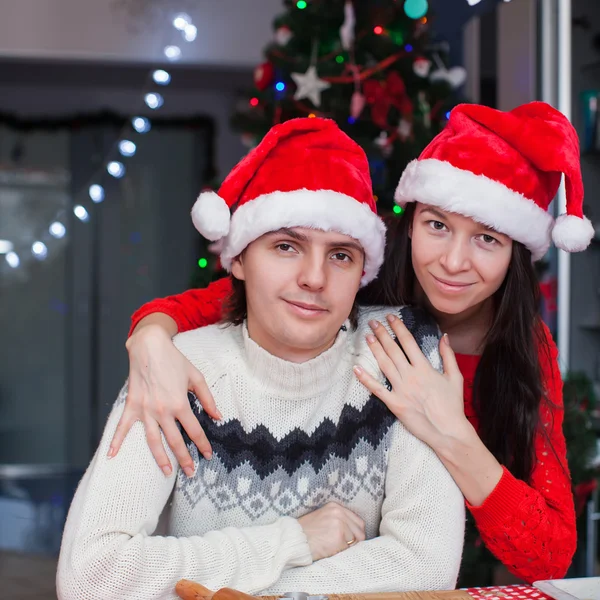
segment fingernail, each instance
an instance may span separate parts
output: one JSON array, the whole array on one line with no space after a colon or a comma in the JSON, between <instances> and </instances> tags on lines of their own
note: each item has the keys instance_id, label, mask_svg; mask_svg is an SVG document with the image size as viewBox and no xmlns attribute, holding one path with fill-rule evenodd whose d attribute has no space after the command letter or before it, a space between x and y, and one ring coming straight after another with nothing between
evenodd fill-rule
<instances>
[{"instance_id":1,"label":"fingernail","mask_svg":"<svg viewBox=\"0 0 600 600\"><path fill-rule=\"evenodd\" d=\"M446 344L446 345L450 345L449 342L449 337L447 333L444 333L443 335L443 339Z\"/></svg>"},{"instance_id":2,"label":"fingernail","mask_svg":"<svg viewBox=\"0 0 600 600\"><path fill-rule=\"evenodd\" d=\"M388 322L392 322L396 320L396 316L391 314L390 314L386 316Z\"/></svg>"},{"instance_id":3,"label":"fingernail","mask_svg":"<svg viewBox=\"0 0 600 600\"><path fill-rule=\"evenodd\" d=\"M368 343L372 343L371 344L376 342L376 338L375 336L371 334L367 334L366 338Z\"/></svg>"},{"instance_id":4,"label":"fingernail","mask_svg":"<svg viewBox=\"0 0 600 600\"><path fill-rule=\"evenodd\" d=\"M194 469L191 467L187 467L183 469L187 477L192 477L194 474Z\"/></svg>"},{"instance_id":5,"label":"fingernail","mask_svg":"<svg viewBox=\"0 0 600 600\"><path fill-rule=\"evenodd\" d=\"M211 460L212 458L212 452L210 451L206 451L208 452L203 453L204 458L207 460Z\"/></svg>"},{"instance_id":6,"label":"fingernail","mask_svg":"<svg viewBox=\"0 0 600 600\"><path fill-rule=\"evenodd\" d=\"M363 372L363 368L357 365L353 367L353 369L356 375L362 375L364 371Z\"/></svg>"},{"instance_id":7,"label":"fingernail","mask_svg":"<svg viewBox=\"0 0 600 600\"><path fill-rule=\"evenodd\" d=\"M162 469L163 472L167 477L171 475L172 470L170 466L166 466L162 467Z\"/></svg>"},{"instance_id":8,"label":"fingernail","mask_svg":"<svg viewBox=\"0 0 600 600\"><path fill-rule=\"evenodd\" d=\"M369 320L369 326L374 330L378 328L380 323L375 320L371 320L370 322Z\"/></svg>"},{"instance_id":9,"label":"fingernail","mask_svg":"<svg viewBox=\"0 0 600 600\"><path fill-rule=\"evenodd\" d=\"M114 456L115 452L114 448L112 447L110 447L108 452L107 455L108 459L110 459Z\"/></svg>"}]
</instances>

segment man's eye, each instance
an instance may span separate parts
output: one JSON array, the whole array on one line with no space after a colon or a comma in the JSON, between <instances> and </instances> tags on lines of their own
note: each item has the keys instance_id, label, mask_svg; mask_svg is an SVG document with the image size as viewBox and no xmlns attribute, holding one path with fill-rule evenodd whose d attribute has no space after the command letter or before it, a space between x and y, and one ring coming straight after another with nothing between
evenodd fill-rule
<instances>
[{"instance_id":1,"label":"man's eye","mask_svg":"<svg viewBox=\"0 0 600 600\"><path fill-rule=\"evenodd\" d=\"M343 261L349 261L351 260L350 256L345 253L341 252L337 252L339 253L335 253L333 256L336 260Z\"/></svg>"}]
</instances>

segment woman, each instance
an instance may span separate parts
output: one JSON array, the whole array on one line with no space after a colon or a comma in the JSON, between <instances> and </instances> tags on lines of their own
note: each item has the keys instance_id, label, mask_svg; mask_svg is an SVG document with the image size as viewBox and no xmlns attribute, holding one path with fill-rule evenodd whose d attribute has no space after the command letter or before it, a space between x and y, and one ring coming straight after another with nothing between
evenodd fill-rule
<instances>
[{"instance_id":1,"label":"woman","mask_svg":"<svg viewBox=\"0 0 600 600\"><path fill-rule=\"evenodd\" d=\"M583 192L577 135L565 117L546 104L535 102L505 113L481 106L457 106L446 128L404 172L395 200L409 209L391 233L382 275L366 292L363 301L388 304L419 303L431 310L445 335L440 346L446 374L435 374L422 357L404 326L397 319L391 322L405 355L375 322L369 343L392 388L380 387L357 368L358 379L383 400L411 432L430 445L456 479L487 548L516 576L528 582L565 575L576 547L575 519L562 425L562 387L554 342L538 313L538 286L531 261L543 257L552 237L557 246L569 251L584 250L594 230L582 213ZM110 453L116 453L127 430L136 419L143 418L157 463L167 465L158 430L159 423L183 467L194 470L175 422L176 418L208 458L210 447L184 400L189 386L202 396L207 413L218 415L201 377L173 348L169 339L175 332L216 322L221 311L220 302L231 285L225 278L203 290L194 290L146 305L133 316L134 331L127 344L131 360L129 408L120 425ZM563 173L565 177L568 213L554 222L547 209L558 188Z\"/></svg>"}]
</instances>

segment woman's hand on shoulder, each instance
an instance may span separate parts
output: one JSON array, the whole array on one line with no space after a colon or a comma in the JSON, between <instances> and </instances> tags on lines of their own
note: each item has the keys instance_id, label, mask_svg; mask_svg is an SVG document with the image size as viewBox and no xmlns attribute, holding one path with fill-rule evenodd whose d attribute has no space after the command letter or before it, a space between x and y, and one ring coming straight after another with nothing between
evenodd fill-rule
<instances>
[{"instance_id":1,"label":"woman's hand on shoulder","mask_svg":"<svg viewBox=\"0 0 600 600\"><path fill-rule=\"evenodd\" d=\"M178 421L206 459L212 456L211 446L190 405L187 394L189 390L194 392L206 412L215 419L222 418L216 407L213 397L202 375L175 346L167 329L160 325L151 323L137 328L126 343L130 363L128 394L125 407L109 449L109 457L116 456L131 426L139 420L144 423L148 444L157 463L166 475L171 474L171 464L162 442L160 430L164 433L167 442L185 473L189 476L194 473L194 464L177 424Z\"/></svg>"},{"instance_id":2,"label":"woman's hand on shoulder","mask_svg":"<svg viewBox=\"0 0 600 600\"><path fill-rule=\"evenodd\" d=\"M355 367L356 376L367 389L381 399L410 432L436 450L450 437L459 437L471 433L471 427L464 413L463 378L446 334L440 342L440 353L443 361L444 373L438 372L424 355L414 338L400 318L389 314L388 321L398 341L396 342L381 323L372 320L369 324L374 333L367 335L367 341L381 369L391 386L391 390L360 367Z\"/></svg>"}]
</instances>

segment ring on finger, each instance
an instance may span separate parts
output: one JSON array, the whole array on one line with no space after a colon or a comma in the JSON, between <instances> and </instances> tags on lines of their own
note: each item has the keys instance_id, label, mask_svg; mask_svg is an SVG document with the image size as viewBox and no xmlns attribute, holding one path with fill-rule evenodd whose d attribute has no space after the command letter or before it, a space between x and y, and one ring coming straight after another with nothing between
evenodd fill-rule
<instances>
[{"instance_id":1,"label":"ring on finger","mask_svg":"<svg viewBox=\"0 0 600 600\"><path fill-rule=\"evenodd\" d=\"M346 542L347 546L349 547L355 544L357 540L353 537L351 540Z\"/></svg>"}]
</instances>

